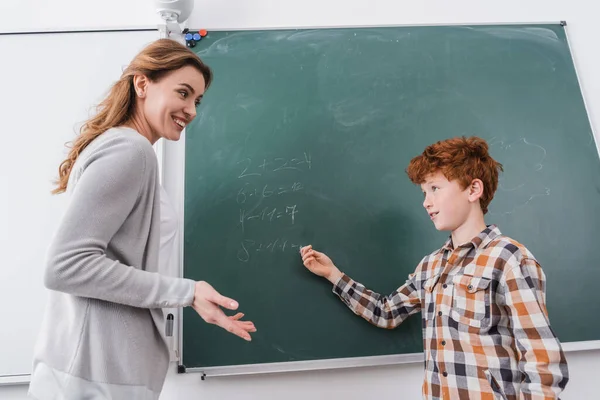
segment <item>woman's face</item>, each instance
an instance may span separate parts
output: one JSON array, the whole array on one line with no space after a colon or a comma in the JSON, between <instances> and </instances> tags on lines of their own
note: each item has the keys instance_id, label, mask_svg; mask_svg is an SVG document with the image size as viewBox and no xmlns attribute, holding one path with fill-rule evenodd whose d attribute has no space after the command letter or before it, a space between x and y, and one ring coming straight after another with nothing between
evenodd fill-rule
<instances>
[{"instance_id":1,"label":"woman's face","mask_svg":"<svg viewBox=\"0 0 600 400\"><path fill-rule=\"evenodd\" d=\"M205 81L202 73L192 66L186 66L176 70L172 71L154 83L145 77L136 77L134 84L138 98L138 108L140 112L136 119L136 127L145 132L140 132L154 143L160 138L176 141L180 138L182 130L196 117L196 110L205 91Z\"/></svg>"}]
</instances>

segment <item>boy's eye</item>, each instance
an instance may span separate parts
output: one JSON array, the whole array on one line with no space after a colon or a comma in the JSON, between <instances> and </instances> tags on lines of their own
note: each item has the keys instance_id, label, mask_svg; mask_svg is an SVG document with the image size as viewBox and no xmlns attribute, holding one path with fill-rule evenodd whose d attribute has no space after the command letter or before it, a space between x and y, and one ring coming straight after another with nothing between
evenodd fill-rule
<instances>
[{"instance_id":1,"label":"boy's eye","mask_svg":"<svg viewBox=\"0 0 600 400\"><path fill-rule=\"evenodd\" d=\"M433 192L437 191L438 187L436 186L432 186L432 190Z\"/></svg>"}]
</instances>

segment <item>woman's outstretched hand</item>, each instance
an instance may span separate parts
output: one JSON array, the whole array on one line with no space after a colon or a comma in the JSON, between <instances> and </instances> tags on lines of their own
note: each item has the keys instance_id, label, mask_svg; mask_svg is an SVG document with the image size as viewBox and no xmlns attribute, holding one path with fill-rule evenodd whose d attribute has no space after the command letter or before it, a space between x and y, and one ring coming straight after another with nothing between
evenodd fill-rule
<instances>
[{"instance_id":1,"label":"woman's outstretched hand","mask_svg":"<svg viewBox=\"0 0 600 400\"><path fill-rule=\"evenodd\" d=\"M243 313L238 313L233 316L226 316L221 307L231 310L236 310L239 304L234 300L223 296L218 292L209 284L203 281L198 281L195 285L195 292L192 306L205 322L219 326L227 331L248 341L251 341L250 333L257 332L254 324L250 321L242 321Z\"/></svg>"}]
</instances>

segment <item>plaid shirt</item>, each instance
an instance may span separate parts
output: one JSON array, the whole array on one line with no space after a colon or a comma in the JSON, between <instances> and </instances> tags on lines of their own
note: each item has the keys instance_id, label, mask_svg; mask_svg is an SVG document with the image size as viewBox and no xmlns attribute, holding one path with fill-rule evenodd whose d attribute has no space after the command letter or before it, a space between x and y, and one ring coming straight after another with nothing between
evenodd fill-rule
<instances>
[{"instance_id":1,"label":"plaid shirt","mask_svg":"<svg viewBox=\"0 0 600 400\"><path fill-rule=\"evenodd\" d=\"M404 285L387 297L374 293L345 275L336 283L333 290L352 311L380 328L395 328L409 316L421 310L425 359L425 377L422 391L424 399L511 399L556 399L568 381L567 363L559 341L551 329L545 304L545 275L533 255L521 244L501 234L498 228L492 224L471 241L454 249L450 238L442 248L425 257Z\"/></svg>"}]
</instances>

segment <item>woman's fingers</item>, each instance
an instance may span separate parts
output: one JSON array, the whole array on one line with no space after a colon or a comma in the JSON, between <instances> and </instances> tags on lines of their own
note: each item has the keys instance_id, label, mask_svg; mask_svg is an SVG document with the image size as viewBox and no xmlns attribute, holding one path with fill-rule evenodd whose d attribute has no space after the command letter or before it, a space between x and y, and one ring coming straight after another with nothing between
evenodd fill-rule
<instances>
[{"instance_id":1,"label":"woman's fingers","mask_svg":"<svg viewBox=\"0 0 600 400\"><path fill-rule=\"evenodd\" d=\"M235 314L234 316L230 316L229 318L233 320L238 320L242 318L245 314L240 312L240 313Z\"/></svg>"},{"instance_id":2,"label":"woman's fingers","mask_svg":"<svg viewBox=\"0 0 600 400\"><path fill-rule=\"evenodd\" d=\"M244 321L239 323L242 328L248 332L256 332L256 328L254 324L252 322L248 321Z\"/></svg>"},{"instance_id":3,"label":"woman's fingers","mask_svg":"<svg viewBox=\"0 0 600 400\"><path fill-rule=\"evenodd\" d=\"M251 324L246 324L243 322L237 321L230 318L224 317L226 318L218 318L215 323L217 325L221 327L231 333L248 341L251 341L251 337L248 332L255 332L256 330L255 326L249 321L245 321Z\"/></svg>"},{"instance_id":4,"label":"woman's fingers","mask_svg":"<svg viewBox=\"0 0 600 400\"><path fill-rule=\"evenodd\" d=\"M240 321L240 319L244 317L245 313L237 313L236 315L227 317L231 320L234 321L245 330L249 332L256 332L256 329L252 321Z\"/></svg>"}]
</instances>

